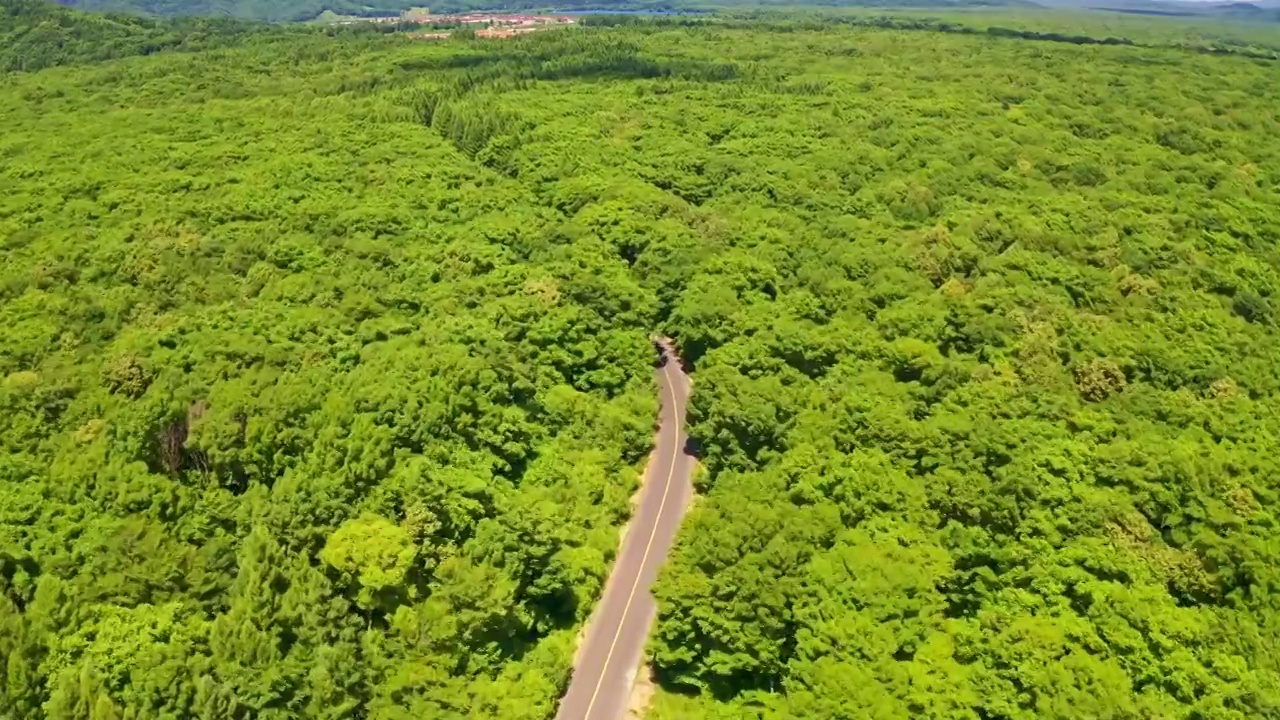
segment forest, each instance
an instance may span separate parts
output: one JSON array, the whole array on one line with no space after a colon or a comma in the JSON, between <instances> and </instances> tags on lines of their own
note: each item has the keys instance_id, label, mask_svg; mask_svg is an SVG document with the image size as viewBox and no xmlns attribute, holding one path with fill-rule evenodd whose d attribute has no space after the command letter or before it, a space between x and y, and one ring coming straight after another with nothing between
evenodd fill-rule
<instances>
[{"instance_id":1,"label":"forest","mask_svg":"<svg viewBox=\"0 0 1280 720\"><path fill-rule=\"evenodd\" d=\"M1162 19L1063 23L990 15L979 33L899 19L610 21L502 41L417 42L399 34L107 18L32 6L0 16L6 38L52 22L63 39L27 45L40 64L5 63L0 86L0 678L0 719L549 718L567 682L579 632L602 588L653 434L652 337L674 337L693 375L690 429L700 454L699 496L656 588L660 612L648 654L659 687L648 716L656 720L1160 718L1239 720L1280 716L1280 371L1280 92L1274 59L1192 48L1234 31ZM1133 41L1076 44L985 27ZM1280 39L1249 27L1237 47L1280 48ZM98 37L115 37L120 53L95 55Z\"/></svg>"}]
</instances>

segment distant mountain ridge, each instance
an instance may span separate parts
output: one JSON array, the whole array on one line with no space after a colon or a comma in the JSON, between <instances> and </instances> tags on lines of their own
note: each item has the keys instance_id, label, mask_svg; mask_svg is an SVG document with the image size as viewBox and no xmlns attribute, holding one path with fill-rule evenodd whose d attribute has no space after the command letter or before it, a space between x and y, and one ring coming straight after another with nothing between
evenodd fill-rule
<instances>
[{"instance_id":1,"label":"distant mountain ridge","mask_svg":"<svg viewBox=\"0 0 1280 720\"><path fill-rule=\"evenodd\" d=\"M1198 17L1280 22L1280 0L1228 0L1221 2L1196 2L1188 0L802 0L795 2L784 0L610 0L443 0L437 3L426 0L54 0L64 6L95 12L126 12L165 17L184 16L227 17L278 22L311 20L326 11L350 15L389 15L424 4L439 12L482 10L522 10L555 8L562 9L676 10L693 6L720 5L726 7L760 6L774 8L793 6L797 7L949 8L1004 6L1015 7L1036 7L1102 10L1141 15Z\"/></svg>"},{"instance_id":2,"label":"distant mountain ridge","mask_svg":"<svg viewBox=\"0 0 1280 720\"><path fill-rule=\"evenodd\" d=\"M1187 17L1213 17L1280 21L1280 0L1231 0L1220 2L1210 2L1190 0L1038 0L1038 4L1045 7L1101 10L1134 14Z\"/></svg>"},{"instance_id":3,"label":"distant mountain ridge","mask_svg":"<svg viewBox=\"0 0 1280 720\"><path fill-rule=\"evenodd\" d=\"M244 19L274 21L298 21L311 19L326 10L348 12L359 9L364 3L349 3L344 0L54 0L63 6L92 12L125 12L167 17L190 16L228 17ZM408 1L399 4L392 0L372 0L385 6L388 11L406 8L416 3Z\"/></svg>"}]
</instances>

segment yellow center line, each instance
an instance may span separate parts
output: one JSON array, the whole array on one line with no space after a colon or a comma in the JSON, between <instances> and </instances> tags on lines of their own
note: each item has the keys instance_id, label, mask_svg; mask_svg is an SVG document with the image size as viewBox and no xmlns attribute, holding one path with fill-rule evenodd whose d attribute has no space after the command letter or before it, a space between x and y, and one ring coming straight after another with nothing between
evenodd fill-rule
<instances>
[{"instance_id":1,"label":"yellow center line","mask_svg":"<svg viewBox=\"0 0 1280 720\"><path fill-rule=\"evenodd\" d=\"M600 672L593 692L582 720L589 720L607 673L608 668L623 629L655 540L668 497L680 447L679 441L681 430L679 407L668 368L664 367L663 373L667 379L670 398L676 424L676 436L669 465L669 469L658 510L655 516L648 540L622 613ZM666 362L674 362L674 358L669 358Z\"/></svg>"}]
</instances>

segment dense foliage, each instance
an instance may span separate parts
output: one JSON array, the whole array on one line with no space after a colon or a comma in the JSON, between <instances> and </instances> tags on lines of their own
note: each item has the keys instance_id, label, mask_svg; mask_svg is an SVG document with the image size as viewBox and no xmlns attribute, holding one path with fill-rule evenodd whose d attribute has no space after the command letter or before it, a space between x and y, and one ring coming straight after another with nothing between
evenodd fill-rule
<instances>
[{"instance_id":1,"label":"dense foliage","mask_svg":"<svg viewBox=\"0 0 1280 720\"><path fill-rule=\"evenodd\" d=\"M0 676L1 718L548 718L567 677L575 635L598 594L652 426L651 333L672 334L695 369L693 425L705 462L699 502L659 586L660 616L651 656L666 689L657 716L731 718L1256 718L1280 714L1280 545L1275 447L1279 438L1280 90L1270 61L1154 48L854 25L802 27L747 24L570 29L504 42L413 43L395 36L288 34L205 53L173 53L6 76L0 87L0 244Z\"/></svg>"},{"instance_id":2,"label":"dense foliage","mask_svg":"<svg viewBox=\"0 0 1280 720\"><path fill-rule=\"evenodd\" d=\"M656 411L650 376L654 300L603 242L567 242L555 215L519 184L480 169L415 120L398 95L377 89L395 70L378 36L337 42L318 35L245 51L164 55L88 68L62 68L7 78L0 105L2 275L0 284L0 641L0 718L35 718L548 717L566 675L576 628L598 594ZM416 47L396 43L395 63L419 54Z\"/></svg>"},{"instance_id":3,"label":"dense foliage","mask_svg":"<svg viewBox=\"0 0 1280 720\"><path fill-rule=\"evenodd\" d=\"M856 718L1255 718L1280 714L1280 536L1277 531L1280 352L1274 296L1280 276L1280 122L1274 64L1119 47L859 32L795 36L739 51L732 35L708 43L711 56L765 53L777 80L744 94L738 83L672 87L673 100L647 107L631 147L650 148L659 134L679 134L677 189L704 184L697 200L725 245L686 279L669 322L697 367L693 433L704 445L708 485L658 590L661 612L653 659L664 682L717 701L670 700L669 717Z\"/></svg>"}]
</instances>

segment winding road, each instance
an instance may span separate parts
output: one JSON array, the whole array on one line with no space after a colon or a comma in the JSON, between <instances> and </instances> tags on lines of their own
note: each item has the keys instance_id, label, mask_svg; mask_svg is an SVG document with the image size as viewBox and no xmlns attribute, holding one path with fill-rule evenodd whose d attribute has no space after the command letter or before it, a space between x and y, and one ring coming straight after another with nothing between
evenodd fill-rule
<instances>
[{"instance_id":1,"label":"winding road","mask_svg":"<svg viewBox=\"0 0 1280 720\"><path fill-rule=\"evenodd\" d=\"M601 600L594 612L567 691L560 704L556 720L621 720L626 712L632 684L642 659L647 637L657 609L649 590L671 547L692 495L693 459L685 453L684 417L691 385L670 342L659 342L663 362L655 373L661 396L661 409L657 437L637 506Z\"/></svg>"}]
</instances>

